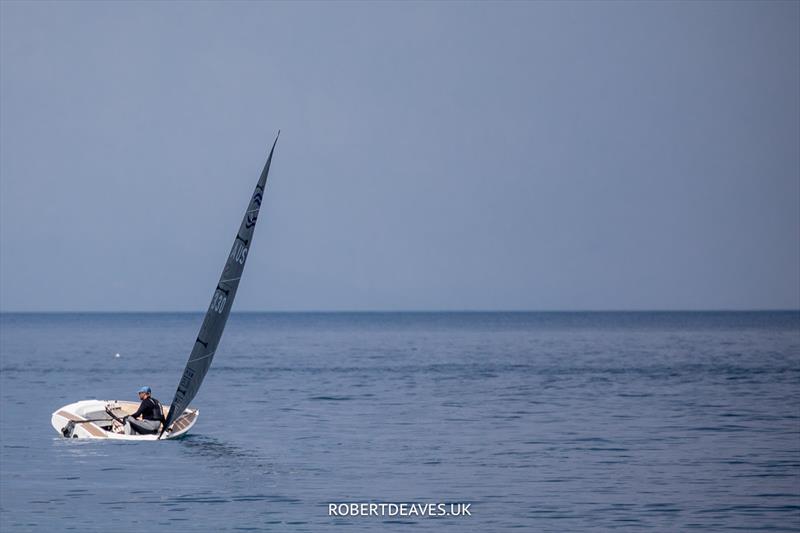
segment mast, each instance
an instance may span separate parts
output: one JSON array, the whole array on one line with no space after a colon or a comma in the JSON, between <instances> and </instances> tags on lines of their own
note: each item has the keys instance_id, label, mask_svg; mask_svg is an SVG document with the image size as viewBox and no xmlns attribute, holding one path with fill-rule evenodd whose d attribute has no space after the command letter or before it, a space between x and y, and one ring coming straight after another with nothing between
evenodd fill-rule
<instances>
[{"instance_id":1,"label":"mast","mask_svg":"<svg viewBox=\"0 0 800 533\"><path fill-rule=\"evenodd\" d=\"M164 432L184 411L196 395L212 361L227 321L245 264L248 252L252 243L253 235L264 193L273 154L280 132L279 130L236 236L198 335L179 383L159 439Z\"/></svg>"}]
</instances>

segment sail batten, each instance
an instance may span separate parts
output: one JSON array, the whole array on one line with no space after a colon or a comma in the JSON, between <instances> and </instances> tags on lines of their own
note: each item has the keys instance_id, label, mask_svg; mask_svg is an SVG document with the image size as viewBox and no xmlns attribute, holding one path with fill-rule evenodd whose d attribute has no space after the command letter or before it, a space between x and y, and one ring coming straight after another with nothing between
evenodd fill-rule
<instances>
[{"instance_id":1,"label":"sail batten","mask_svg":"<svg viewBox=\"0 0 800 533\"><path fill-rule=\"evenodd\" d=\"M211 364L228 318L239 284L252 240L274 151L280 132L278 132L235 238L221 275L214 291L211 301L176 391L168 414L162 432L178 419L196 395Z\"/></svg>"}]
</instances>

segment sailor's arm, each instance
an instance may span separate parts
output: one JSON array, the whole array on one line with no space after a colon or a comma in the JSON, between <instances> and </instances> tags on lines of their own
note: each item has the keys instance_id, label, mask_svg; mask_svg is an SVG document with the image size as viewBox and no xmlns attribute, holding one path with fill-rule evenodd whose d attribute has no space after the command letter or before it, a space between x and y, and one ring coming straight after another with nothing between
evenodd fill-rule
<instances>
[{"instance_id":1,"label":"sailor's arm","mask_svg":"<svg viewBox=\"0 0 800 533\"><path fill-rule=\"evenodd\" d=\"M129 416L135 419L139 417L144 411L146 407L147 398L141 402L141 403L137 411L130 415Z\"/></svg>"}]
</instances>

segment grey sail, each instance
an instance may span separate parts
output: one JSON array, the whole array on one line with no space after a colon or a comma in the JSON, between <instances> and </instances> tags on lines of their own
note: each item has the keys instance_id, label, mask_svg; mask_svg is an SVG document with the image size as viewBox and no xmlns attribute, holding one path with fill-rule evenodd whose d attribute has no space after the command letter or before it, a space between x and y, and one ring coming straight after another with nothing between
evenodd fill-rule
<instances>
[{"instance_id":1,"label":"grey sail","mask_svg":"<svg viewBox=\"0 0 800 533\"><path fill-rule=\"evenodd\" d=\"M164 429L168 428L186 409L197 393L210 366L225 327L244 268L248 251L251 245L255 227L263 197L273 154L278 138L277 135L272 147L229 254L219 281L214 291L211 302L181 378L164 425Z\"/></svg>"}]
</instances>

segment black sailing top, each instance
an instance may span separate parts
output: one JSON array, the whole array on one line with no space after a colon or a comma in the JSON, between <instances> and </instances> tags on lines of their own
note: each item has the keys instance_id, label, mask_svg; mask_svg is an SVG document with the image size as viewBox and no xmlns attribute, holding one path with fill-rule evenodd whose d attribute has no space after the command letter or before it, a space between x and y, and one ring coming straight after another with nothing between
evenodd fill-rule
<instances>
[{"instance_id":1,"label":"black sailing top","mask_svg":"<svg viewBox=\"0 0 800 533\"><path fill-rule=\"evenodd\" d=\"M163 412L161 410L160 402L149 396L142 401L137 411L131 415L132 418L136 418L141 415L147 420L162 420L163 416Z\"/></svg>"}]
</instances>

